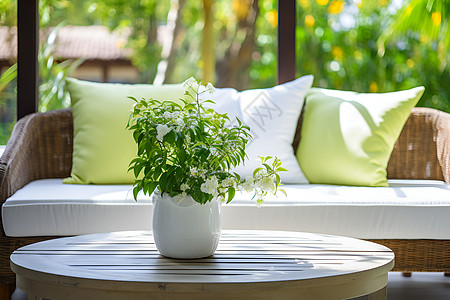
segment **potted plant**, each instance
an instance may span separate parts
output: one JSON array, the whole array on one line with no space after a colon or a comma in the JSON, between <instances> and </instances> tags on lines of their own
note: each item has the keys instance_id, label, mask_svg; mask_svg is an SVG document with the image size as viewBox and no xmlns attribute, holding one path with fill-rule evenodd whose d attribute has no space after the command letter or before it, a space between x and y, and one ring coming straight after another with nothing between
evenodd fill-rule
<instances>
[{"instance_id":1,"label":"potted plant","mask_svg":"<svg viewBox=\"0 0 450 300\"><path fill-rule=\"evenodd\" d=\"M133 190L135 200L140 191L153 197L154 206L153 221L153 232L157 248L162 255L177 258L197 258L212 255L217 247L220 236L220 202L229 203L234 198L236 190L243 190L254 193L256 204L261 205L265 196L269 193L276 194L279 190L280 178L277 172L286 171L281 165L281 161L277 158L261 157L262 166L254 170L253 177L243 179L236 173L232 172L233 168L243 163L246 157L245 146L251 138L250 129L237 120L237 125L231 126L227 115L218 113L207 106L212 100L201 100L199 96L204 93L214 93L214 88L210 83L202 85L192 77L183 83L186 90L184 99L169 101L138 99L131 97L135 102L127 128L133 131L133 136L138 146L137 157L131 161L129 170L133 171L136 178Z\"/></svg>"}]
</instances>

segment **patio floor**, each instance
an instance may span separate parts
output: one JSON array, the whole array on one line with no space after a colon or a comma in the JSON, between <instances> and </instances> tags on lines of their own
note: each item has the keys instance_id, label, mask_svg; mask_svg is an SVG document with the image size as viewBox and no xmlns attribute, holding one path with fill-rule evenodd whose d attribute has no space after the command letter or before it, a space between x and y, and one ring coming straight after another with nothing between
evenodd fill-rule
<instances>
[{"instance_id":1,"label":"patio floor","mask_svg":"<svg viewBox=\"0 0 450 300\"><path fill-rule=\"evenodd\" d=\"M388 300L446 300L450 299L450 277L444 277L443 273L413 273L411 277L404 277L398 272L390 272L387 291Z\"/></svg>"}]
</instances>

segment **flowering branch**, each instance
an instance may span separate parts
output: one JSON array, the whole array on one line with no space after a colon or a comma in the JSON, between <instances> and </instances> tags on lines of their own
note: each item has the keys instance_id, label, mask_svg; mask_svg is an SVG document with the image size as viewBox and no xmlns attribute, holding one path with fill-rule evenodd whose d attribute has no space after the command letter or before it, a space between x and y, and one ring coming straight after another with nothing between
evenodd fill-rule
<instances>
[{"instance_id":1,"label":"flowering branch","mask_svg":"<svg viewBox=\"0 0 450 300\"><path fill-rule=\"evenodd\" d=\"M127 128L133 131L133 137L138 146L137 157L130 162L129 170L133 170L136 179L134 185L133 192L135 200L140 190L149 195L156 189L180 200L189 195L198 203L203 204L215 199L229 203L234 197L237 190L253 191L258 205L262 204L265 196L269 193L275 194L279 191L283 192L279 187L281 183L277 172L286 171L281 165L281 161L277 158L261 157L262 166L253 172L253 176L242 181L239 175L230 170L243 163L246 157L245 147L251 137L248 127L243 125L241 121L237 119L238 125L233 127L225 125L230 121L226 114L220 114L211 109L204 106L205 103L215 103L210 100L201 101L199 95L207 92L214 93L213 84L201 85L192 77L185 81L183 85L186 90L186 99L181 99L181 104L171 101L164 101L130 98L136 102L133 108Z\"/></svg>"}]
</instances>

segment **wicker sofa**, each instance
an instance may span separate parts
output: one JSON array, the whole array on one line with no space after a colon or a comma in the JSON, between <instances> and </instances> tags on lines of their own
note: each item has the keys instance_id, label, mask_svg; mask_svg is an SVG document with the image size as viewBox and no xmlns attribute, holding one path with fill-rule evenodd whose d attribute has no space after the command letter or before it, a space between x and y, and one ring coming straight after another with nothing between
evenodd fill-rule
<instances>
[{"instance_id":1,"label":"wicker sofa","mask_svg":"<svg viewBox=\"0 0 450 300\"><path fill-rule=\"evenodd\" d=\"M18 121L0 162L0 198L2 203L15 192L34 180L48 178L63 178L70 175L72 163L73 133L72 111L67 109L29 115ZM450 184L450 114L427 108L413 108L412 113L405 126L391 156L388 167L388 178L399 179L416 179L439 180ZM385 245L393 250L396 256L395 271L411 272L416 271L450 272L450 240L420 239L375 239L374 242ZM6 236L2 227L0 239L1 252L0 269L0 283L4 288L5 293L12 291L15 283L15 277L9 267L9 256L12 251L24 245L52 238L51 236L39 237L10 237ZM294 143L298 144L298 134Z\"/></svg>"}]
</instances>

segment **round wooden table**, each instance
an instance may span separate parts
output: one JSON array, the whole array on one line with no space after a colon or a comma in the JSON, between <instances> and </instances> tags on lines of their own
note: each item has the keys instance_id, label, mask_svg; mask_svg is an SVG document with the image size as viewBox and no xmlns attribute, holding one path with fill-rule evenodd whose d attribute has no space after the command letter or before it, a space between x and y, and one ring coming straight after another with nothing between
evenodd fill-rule
<instances>
[{"instance_id":1,"label":"round wooden table","mask_svg":"<svg viewBox=\"0 0 450 300\"><path fill-rule=\"evenodd\" d=\"M267 231L223 231L219 246L214 256L202 259L188 260L171 259L160 256L155 246L151 232L133 231L83 235L40 242L20 248L11 255L11 268L16 273L18 287L29 294L29 299L118 299L285 299L345 299L359 297L358 299L386 299L387 274L394 266L394 253L384 246L356 239L329 235L293 232Z\"/></svg>"}]
</instances>

